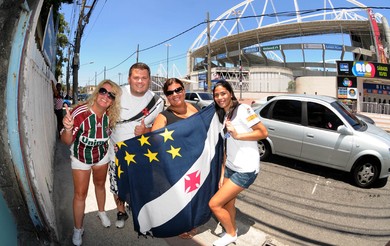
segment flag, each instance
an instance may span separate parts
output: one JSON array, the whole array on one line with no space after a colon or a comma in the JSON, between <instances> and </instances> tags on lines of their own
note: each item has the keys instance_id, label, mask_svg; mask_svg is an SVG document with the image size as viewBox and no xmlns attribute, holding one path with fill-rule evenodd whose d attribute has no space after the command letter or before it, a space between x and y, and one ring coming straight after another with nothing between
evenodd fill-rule
<instances>
[{"instance_id":1,"label":"flag","mask_svg":"<svg viewBox=\"0 0 390 246\"><path fill-rule=\"evenodd\" d=\"M170 237L186 232L207 222L211 216L211 212L208 206L208 202L218 189L223 153L222 139L219 133L222 127L215 112L213 104L187 119L176 122L156 131L117 143L118 149L116 156L116 169L118 188L118 194L120 199L130 204L134 223L134 229L141 234L150 234L156 237Z\"/></svg>"}]
</instances>

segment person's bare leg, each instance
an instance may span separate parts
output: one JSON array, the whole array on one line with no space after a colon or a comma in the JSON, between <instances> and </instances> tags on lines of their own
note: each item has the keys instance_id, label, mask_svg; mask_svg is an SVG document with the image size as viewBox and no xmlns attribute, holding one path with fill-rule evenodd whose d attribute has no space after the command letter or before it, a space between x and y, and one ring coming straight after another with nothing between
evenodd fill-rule
<instances>
[{"instance_id":1,"label":"person's bare leg","mask_svg":"<svg viewBox=\"0 0 390 246\"><path fill-rule=\"evenodd\" d=\"M212 211L224 228L227 234L234 236L236 235L235 221L235 213L236 213L235 209L236 208L232 209L232 205L234 207L236 197L243 189L242 187L238 186L232 182L228 179L226 179L223 185L218 191L212 198L209 203L209 206Z\"/></svg>"},{"instance_id":2,"label":"person's bare leg","mask_svg":"<svg viewBox=\"0 0 390 246\"><path fill-rule=\"evenodd\" d=\"M91 170L86 170L72 169L74 187L73 208L74 226L78 229L82 228L83 224L84 215L85 207L85 203L88 191Z\"/></svg>"},{"instance_id":3,"label":"person's bare leg","mask_svg":"<svg viewBox=\"0 0 390 246\"><path fill-rule=\"evenodd\" d=\"M92 177L93 175L93 181L95 188L95 193L98 207L98 211L102 212L105 211L106 192L105 185L106 180L107 176L108 164L104 165L94 166L92 168L93 172Z\"/></svg>"}]
</instances>

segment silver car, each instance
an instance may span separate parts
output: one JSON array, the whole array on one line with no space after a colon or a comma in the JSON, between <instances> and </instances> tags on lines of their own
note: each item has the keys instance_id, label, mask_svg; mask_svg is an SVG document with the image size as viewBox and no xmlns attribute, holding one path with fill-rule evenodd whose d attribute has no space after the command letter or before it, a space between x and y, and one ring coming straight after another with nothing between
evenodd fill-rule
<instances>
[{"instance_id":1,"label":"silver car","mask_svg":"<svg viewBox=\"0 0 390 246\"><path fill-rule=\"evenodd\" d=\"M267 128L269 135L267 139L259 141L260 159L264 160L271 154L275 154L341 170L351 173L354 183L359 187L369 187L379 179L385 183L390 173L390 134L372 124L359 120L346 105L331 97L312 95L285 95L274 97L263 106L257 110L262 122Z\"/></svg>"},{"instance_id":2,"label":"silver car","mask_svg":"<svg viewBox=\"0 0 390 246\"><path fill-rule=\"evenodd\" d=\"M211 93L203 92L186 92L185 97L185 101L190 103L199 108L202 109L208 106L212 103L213 103L213 96Z\"/></svg>"}]
</instances>

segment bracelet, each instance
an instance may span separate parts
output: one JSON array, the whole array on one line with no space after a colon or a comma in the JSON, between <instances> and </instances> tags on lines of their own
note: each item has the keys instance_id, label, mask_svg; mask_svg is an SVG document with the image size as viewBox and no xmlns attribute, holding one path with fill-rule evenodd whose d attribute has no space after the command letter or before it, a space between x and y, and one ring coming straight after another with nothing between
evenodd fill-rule
<instances>
[{"instance_id":1,"label":"bracelet","mask_svg":"<svg viewBox=\"0 0 390 246\"><path fill-rule=\"evenodd\" d=\"M64 127L65 131L72 131L73 129L73 127L69 128Z\"/></svg>"}]
</instances>

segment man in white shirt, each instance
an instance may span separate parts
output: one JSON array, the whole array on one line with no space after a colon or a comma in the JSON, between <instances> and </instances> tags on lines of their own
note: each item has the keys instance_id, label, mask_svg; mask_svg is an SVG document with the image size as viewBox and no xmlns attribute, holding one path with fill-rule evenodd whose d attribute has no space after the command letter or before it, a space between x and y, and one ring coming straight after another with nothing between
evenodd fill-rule
<instances>
[{"instance_id":1,"label":"man in white shirt","mask_svg":"<svg viewBox=\"0 0 390 246\"><path fill-rule=\"evenodd\" d=\"M118 122L111 135L110 156L110 166L109 170L110 178L110 189L114 196L117 207L117 220L115 224L117 228L123 228L128 216L127 212L125 210L125 204L118 199L118 190L115 172L115 154L114 147L116 143L150 132L151 127L156 117L164 108L164 100L153 92L149 90L151 79L149 66L143 63L134 63L129 70L128 85L122 86L121 109L120 121Z\"/></svg>"}]
</instances>

